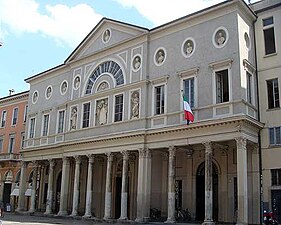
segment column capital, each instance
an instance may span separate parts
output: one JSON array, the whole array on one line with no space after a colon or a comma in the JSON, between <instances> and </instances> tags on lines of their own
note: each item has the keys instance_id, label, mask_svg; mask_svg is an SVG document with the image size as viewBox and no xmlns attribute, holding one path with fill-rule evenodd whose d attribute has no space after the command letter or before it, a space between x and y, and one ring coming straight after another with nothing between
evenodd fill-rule
<instances>
[{"instance_id":1,"label":"column capital","mask_svg":"<svg viewBox=\"0 0 281 225\"><path fill-rule=\"evenodd\" d=\"M111 152L107 152L109 153L105 153L107 157L107 160L111 162L113 161L113 153Z\"/></svg>"},{"instance_id":2,"label":"column capital","mask_svg":"<svg viewBox=\"0 0 281 225\"><path fill-rule=\"evenodd\" d=\"M174 146L169 146L168 153L169 151L169 158L174 158L175 157L176 149Z\"/></svg>"},{"instance_id":3,"label":"column capital","mask_svg":"<svg viewBox=\"0 0 281 225\"><path fill-rule=\"evenodd\" d=\"M168 159L168 153L167 152L163 152L161 153L162 157L162 160L167 161Z\"/></svg>"},{"instance_id":4,"label":"column capital","mask_svg":"<svg viewBox=\"0 0 281 225\"><path fill-rule=\"evenodd\" d=\"M238 149L245 150L246 150L247 139L245 137L239 136L241 137L237 137L235 138L236 144Z\"/></svg>"},{"instance_id":5,"label":"column capital","mask_svg":"<svg viewBox=\"0 0 281 225\"><path fill-rule=\"evenodd\" d=\"M74 156L76 163L76 164L80 164L82 159L83 158L79 155L75 155L77 156Z\"/></svg>"},{"instance_id":6,"label":"column capital","mask_svg":"<svg viewBox=\"0 0 281 225\"><path fill-rule=\"evenodd\" d=\"M48 159L50 168L53 169L55 165L55 160L53 159Z\"/></svg>"},{"instance_id":7,"label":"column capital","mask_svg":"<svg viewBox=\"0 0 281 225\"><path fill-rule=\"evenodd\" d=\"M121 151L121 152L123 156L123 160L128 160L129 158L129 152L125 150L126 151Z\"/></svg>"},{"instance_id":8,"label":"column capital","mask_svg":"<svg viewBox=\"0 0 281 225\"><path fill-rule=\"evenodd\" d=\"M89 163L93 163L95 158L95 155L91 154L89 154L87 155L89 162Z\"/></svg>"},{"instance_id":9,"label":"column capital","mask_svg":"<svg viewBox=\"0 0 281 225\"><path fill-rule=\"evenodd\" d=\"M29 162L25 161L21 161L21 167L25 167L26 168L27 167Z\"/></svg>"},{"instance_id":10,"label":"column capital","mask_svg":"<svg viewBox=\"0 0 281 225\"><path fill-rule=\"evenodd\" d=\"M32 163L32 167L38 167L39 165L38 161L37 160L33 160Z\"/></svg>"},{"instance_id":11,"label":"column capital","mask_svg":"<svg viewBox=\"0 0 281 225\"><path fill-rule=\"evenodd\" d=\"M205 149L211 149L213 144L210 140L208 140L201 143L205 146Z\"/></svg>"},{"instance_id":12,"label":"column capital","mask_svg":"<svg viewBox=\"0 0 281 225\"><path fill-rule=\"evenodd\" d=\"M139 154L139 157L144 158L150 158L151 156L151 150L149 148L145 147L146 148L141 148L138 150Z\"/></svg>"},{"instance_id":13,"label":"column capital","mask_svg":"<svg viewBox=\"0 0 281 225\"><path fill-rule=\"evenodd\" d=\"M63 160L63 164L65 164L65 165L70 163L69 157L64 156L62 159Z\"/></svg>"},{"instance_id":14,"label":"column capital","mask_svg":"<svg viewBox=\"0 0 281 225\"><path fill-rule=\"evenodd\" d=\"M187 159L188 158L192 158L194 150L193 151L192 147L189 146L186 150Z\"/></svg>"}]
</instances>

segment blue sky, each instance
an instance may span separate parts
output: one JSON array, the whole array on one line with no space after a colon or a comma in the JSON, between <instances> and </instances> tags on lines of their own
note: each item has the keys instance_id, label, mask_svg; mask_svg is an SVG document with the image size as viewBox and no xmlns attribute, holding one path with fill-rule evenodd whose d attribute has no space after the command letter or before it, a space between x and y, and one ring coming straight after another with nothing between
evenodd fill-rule
<instances>
[{"instance_id":1,"label":"blue sky","mask_svg":"<svg viewBox=\"0 0 281 225\"><path fill-rule=\"evenodd\" d=\"M24 79L63 63L75 48L101 19L102 17L106 17L149 28L154 27L220 2L223 0L220 0L154 0L66 0L0 0L0 41L4 44L0 48L0 97L8 96L10 89L14 89L16 93L28 90L29 86L25 83Z\"/></svg>"}]
</instances>

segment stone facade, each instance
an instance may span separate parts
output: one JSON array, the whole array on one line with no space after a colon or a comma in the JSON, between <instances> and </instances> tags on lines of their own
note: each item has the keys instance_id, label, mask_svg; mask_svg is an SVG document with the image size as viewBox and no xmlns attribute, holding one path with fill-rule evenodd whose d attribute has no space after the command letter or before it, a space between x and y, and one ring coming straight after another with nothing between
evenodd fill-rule
<instances>
[{"instance_id":1,"label":"stone facade","mask_svg":"<svg viewBox=\"0 0 281 225\"><path fill-rule=\"evenodd\" d=\"M188 208L192 218L211 225L215 222L235 222L240 224L259 223L259 172L258 135L263 126L258 120L257 80L255 74L255 50L248 45L254 43L253 26L256 16L243 1L235 0L225 2L150 30L106 18L102 19L83 41L61 65L26 79L30 85L29 108L25 147L22 152L24 162L21 171L21 182L26 182L26 170L28 163L34 165L38 182L32 186L30 211L39 210L60 215L92 217L111 219L146 221L151 219L151 209L158 209L162 218L169 222L175 222L177 210ZM184 119L182 93L187 96L195 117L195 123L187 125ZM25 186L20 187L18 211L23 211Z\"/></svg>"}]
</instances>

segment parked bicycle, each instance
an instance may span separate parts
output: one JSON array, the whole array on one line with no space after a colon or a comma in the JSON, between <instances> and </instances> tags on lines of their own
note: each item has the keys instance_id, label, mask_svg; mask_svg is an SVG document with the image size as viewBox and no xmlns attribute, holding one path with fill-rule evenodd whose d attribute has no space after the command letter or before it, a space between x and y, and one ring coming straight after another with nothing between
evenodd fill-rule
<instances>
[{"instance_id":1,"label":"parked bicycle","mask_svg":"<svg viewBox=\"0 0 281 225\"><path fill-rule=\"evenodd\" d=\"M177 210L176 213L176 220L182 222L191 221L191 215L188 209L181 209L181 208Z\"/></svg>"}]
</instances>

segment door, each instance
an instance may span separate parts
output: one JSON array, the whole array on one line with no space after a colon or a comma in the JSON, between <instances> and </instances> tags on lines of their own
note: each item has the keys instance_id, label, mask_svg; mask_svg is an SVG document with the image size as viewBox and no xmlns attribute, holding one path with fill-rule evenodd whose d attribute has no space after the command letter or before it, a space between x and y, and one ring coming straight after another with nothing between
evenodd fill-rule
<instances>
[{"instance_id":1,"label":"door","mask_svg":"<svg viewBox=\"0 0 281 225\"><path fill-rule=\"evenodd\" d=\"M115 188L116 193L115 196L115 217L116 219L120 218L121 212L121 198L122 182L122 177L116 177Z\"/></svg>"},{"instance_id":2,"label":"door","mask_svg":"<svg viewBox=\"0 0 281 225\"><path fill-rule=\"evenodd\" d=\"M203 162L198 168L197 172L196 181L196 220L200 221L204 221L205 215L205 162ZM215 164L213 164L213 220L217 222L218 216L218 173Z\"/></svg>"},{"instance_id":3,"label":"door","mask_svg":"<svg viewBox=\"0 0 281 225\"><path fill-rule=\"evenodd\" d=\"M60 172L57 179L56 188L56 193L55 191L56 195L54 196L55 198L55 213L58 213L59 212L60 202L61 185L62 179L62 172Z\"/></svg>"},{"instance_id":4,"label":"door","mask_svg":"<svg viewBox=\"0 0 281 225\"><path fill-rule=\"evenodd\" d=\"M281 190L272 190L271 194L272 198L272 210L277 219L278 223L279 222L281 221Z\"/></svg>"},{"instance_id":5,"label":"door","mask_svg":"<svg viewBox=\"0 0 281 225\"><path fill-rule=\"evenodd\" d=\"M4 207L6 207L6 204L9 203L10 203L10 199L11 189L12 184L10 183L6 183L4 184L3 199Z\"/></svg>"}]
</instances>

